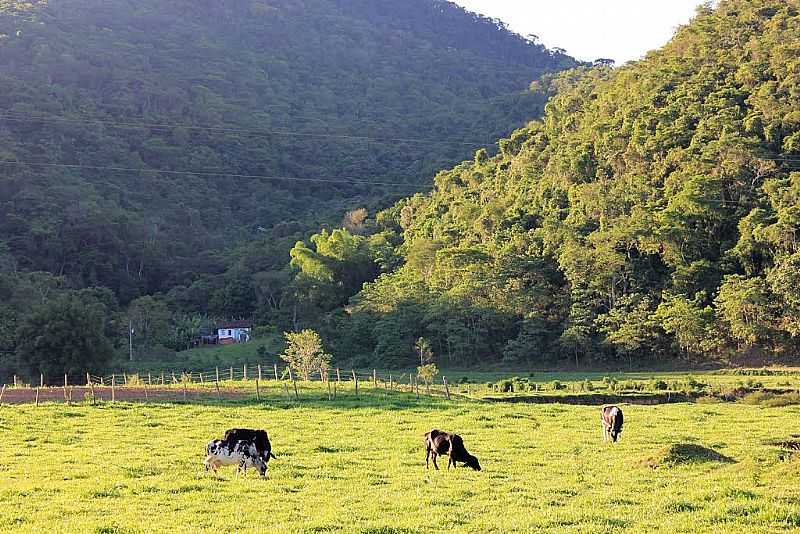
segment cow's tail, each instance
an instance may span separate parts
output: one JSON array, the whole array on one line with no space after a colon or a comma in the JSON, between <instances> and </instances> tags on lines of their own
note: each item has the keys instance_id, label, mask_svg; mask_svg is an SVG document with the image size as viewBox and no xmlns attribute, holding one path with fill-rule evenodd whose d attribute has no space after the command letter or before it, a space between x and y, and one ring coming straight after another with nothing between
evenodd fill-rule
<instances>
[{"instance_id":1,"label":"cow's tail","mask_svg":"<svg viewBox=\"0 0 800 534\"><path fill-rule=\"evenodd\" d=\"M274 459L277 459L277 457L270 451L268 455L268 459L270 457Z\"/></svg>"}]
</instances>

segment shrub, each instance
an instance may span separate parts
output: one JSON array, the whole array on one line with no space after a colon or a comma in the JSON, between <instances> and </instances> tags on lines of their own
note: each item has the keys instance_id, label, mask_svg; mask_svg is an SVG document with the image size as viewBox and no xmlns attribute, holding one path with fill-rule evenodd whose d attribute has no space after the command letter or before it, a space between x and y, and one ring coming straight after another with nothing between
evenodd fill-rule
<instances>
[{"instance_id":1,"label":"shrub","mask_svg":"<svg viewBox=\"0 0 800 534\"><path fill-rule=\"evenodd\" d=\"M503 393L512 392L514 391L514 386L512 380L505 379L497 382L496 386L497 390Z\"/></svg>"},{"instance_id":2,"label":"shrub","mask_svg":"<svg viewBox=\"0 0 800 534\"><path fill-rule=\"evenodd\" d=\"M669 389L669 386L665 381L661 380L653 380L650 385L650 386L652 390L661 391Z\"/></svg>"},{"instance_id":3,"label":"shrub","mask_svg":"<svg viewBox=\"0 0 800 534\"><path fill-rule=\"evenodd\" d=\"M566 388L566 385L562 384L559 380L555 380L551 382L550 387L553 391L557 391Z\"/></svg>"}]
</instances>

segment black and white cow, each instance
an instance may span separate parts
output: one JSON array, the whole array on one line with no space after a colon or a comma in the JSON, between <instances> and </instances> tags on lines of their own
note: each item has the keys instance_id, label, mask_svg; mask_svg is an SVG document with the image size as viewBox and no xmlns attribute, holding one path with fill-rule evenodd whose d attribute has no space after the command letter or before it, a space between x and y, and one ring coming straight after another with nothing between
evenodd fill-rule
<instances>
[{"instance_id":1,"label":"black and white cow","mask_svg":"<svg viewBox=\"0 0 800 534\"><path fill-rule=\"evenodd\" d=\"M609 436L613 442L616 442L622 431L623 422L624 420L622 410L616 406L606 406L601 408L601 424L603 432L603 441L607 441Z\"/></svg>"},{"instance_id":2,"label":"black and white cow","mask_svg":"<svg viewBox=\"0 0 800 534\"><path fill-rule=\"evenodd\" d=\"M255 445L252 441L243 440L237 441L214 440L209 442L206 448L206 457L204 462L206 470L212 469L216 473L219 467L226 465L237 465L237 474L241 471L246 472L247 467L256 467L262 477L266 475L267 465L261 456Z\"/></svg>"},{"instance_id":3,"label":"black and white cow","mask_svg":"<svg viewBox=\"0 0 800 534\"><path fill-rule=\"evenodd\" d=\"M265 430L240 429L231 429L226 431L222 440L214 440L207 445L207 456L205 461L206 471L210 468L216 472L217 468L222 465L231 465L238 464L237 472L251 466L257 468L262 476L265 476L269 459L275 457L271 450L271 444Z\"/></svg>"}]
</instances>

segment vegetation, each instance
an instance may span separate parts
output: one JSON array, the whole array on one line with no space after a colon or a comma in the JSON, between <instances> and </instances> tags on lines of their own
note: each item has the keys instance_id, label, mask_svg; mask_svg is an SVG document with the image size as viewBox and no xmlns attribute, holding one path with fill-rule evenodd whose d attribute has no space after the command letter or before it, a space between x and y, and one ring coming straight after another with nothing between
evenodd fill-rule
<instances>
[{"instance_id":1,"label":"vegetation","mask_svg":"<svg viewBox=\"0 0 800 534\"><path fill-rule=\"evenodd\" d=\"M189 523L199 532L227 530L232 524L249 525L272 532L331 531L428 533L451 529L461 532L606 531L620 529L639 531L706 531L725 532L793 530L800 525L797 459L792 436L785 434L796 422L796 408L765 408L742 404L625 406L625 426L619 444L602 444L597 406L582 406L417 400L411 395L361 392L360 402L349 390L330 403L321 387L313 399L288 403L280 390L262 386L263 403L248 402L200 405L131 404L3 406L0 421L4 436L0 449L3 478L0 529L27 532L55 529L78 532L145 532L155 526L163 532L182 532ZM262 481L252 472L236 478L231 467L215 476L202 470L203 447L230 427L266 427L278 459L271 461L268 478ZM480 458L483 472L461 468L425 471L422 433L443 425L462 434L468 450Z\"/></svg>"},{"instance_id":2,"label":"vegetation","mask_svg":"<svg viewBox=\"0 0 800 534\"><path fill-rule=\"evenodd\" d=\"M434 192L412 196L378 215L376 233L394 246L393 267L352 298L347 314L331 330L352 336L336 354L352 351L387 365L409 365L414 355L407 349L420 335L429 339L443 366L494 365L659 365L725 359L793 359L799 348L800 308L796 293L800 276L800 217L800 128L797 72L800 67L800 4L795 0L721 0L715 8L701 7L694 22L680 29L670 43L641 61L616 69L599 66L578 69L542 82L553 95L542 120L532 122L499 143L499 155L478 151L474 158L436 176Z\"/></svg>"},{"instance_id":3,"label":"vegetation","mask_svg":"<svg viewBox=\"0 0 800 534\"><path fill-rule=\"evenodd\" d=\"M433 174L541 113L547 94L526 88L534 78L575 65L574 59L509 31L502 23L467 12L451 3L438 0L325 0L309 4L301 0L175 1L71 0L0 3L0 287L29 284L29 272L50 272L62 288L109 287L122 308L149 295L169 308L169 320L136 341L137 357L184 348L191 329L219 318L257 317L259 323L295 329L305 286L293 287L287 252L321 225L336 225L350 209L345 225L356 233L371 223L366 218L410 192L426 189ZM0 299L0 350L15 352L14 325L27 314L28 304L14 305ZM325 306L340 305L376 274L368 270L348 280Z\"/></svg>"},{"instance_id":4,"label":"vegetation","mask_svg":"<svg viewBox=\"0 0 800 534\"><path fill-rule=\"evenodd\" d=\"M288 332L284 334L286 339L286 348L281 357L303 380L309 380L312 372L319 371L320 373L330 368L331 355L324 352L321 339L317 333L309 329L294 333Z\"/></svg>"}]
</instances>

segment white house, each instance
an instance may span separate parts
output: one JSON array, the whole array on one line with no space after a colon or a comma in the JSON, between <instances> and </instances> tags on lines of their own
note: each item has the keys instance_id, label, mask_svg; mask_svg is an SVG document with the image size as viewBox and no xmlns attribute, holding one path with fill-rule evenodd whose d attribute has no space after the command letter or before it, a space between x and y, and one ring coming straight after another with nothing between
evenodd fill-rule
<instances>
[{"instance_id":1,"label":"white house","mask_svg":"<svg viewBox=\"0 0 800 534\"><path fill-rule=\"evenodd\" d=\"M236 321L220 325L217 329L218 343L221 344L226 344L245 343L249 341L251 337L252 322L248 321Z\"/></svg>"}]
</instances>

